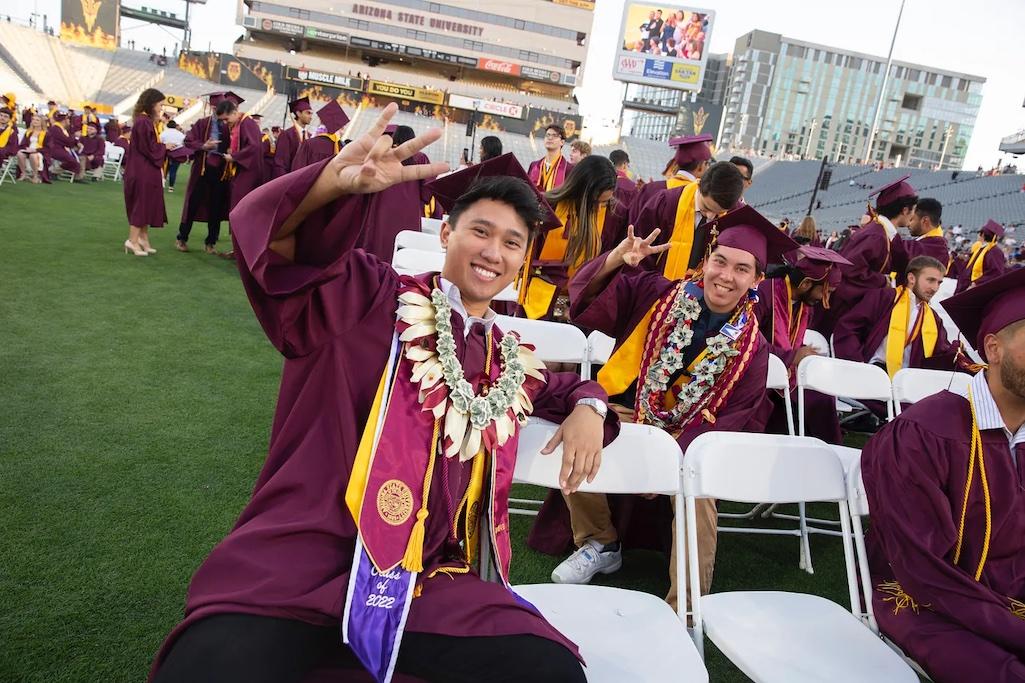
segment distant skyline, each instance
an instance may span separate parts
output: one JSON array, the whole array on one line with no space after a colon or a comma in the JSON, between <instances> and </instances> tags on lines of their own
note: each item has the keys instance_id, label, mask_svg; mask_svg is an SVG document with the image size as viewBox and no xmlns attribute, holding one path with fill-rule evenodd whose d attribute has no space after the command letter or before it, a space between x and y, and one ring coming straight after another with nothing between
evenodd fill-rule
<instances>
[{"instance_id":1,"label":"distant skyline","mask_svg":"<svg viewBox=\"0 0 1025 683\"><path fill-rule=\"evenodd\" d=\"M986 77L982 103L966 158L965 168L991 167L1004 157L997 149L1002 138L1025 127L1025 70L1021 70L1020 32L1025 23L1025 1L977 0L969 5L956 0L907 0L893 59ZM856 5L779 0L769 3L746 0L697 1L689 5L714 10L716 15L708 52L731 53L737 37L755 29L779 33L788 37L886 57L901 0L862 0ZM594 29L588 40L589 48L582 85L576 89L582 115L601 129L601 123L619 118L623 85L610 77L625 0L596 0ZM236 25L236 0L208 0L207 4L191 6L192 49L230 52L243 29ZM146 46L158 53L165 47L169 53L180 42L182 33L129 20L122 20L122 41L134 39L138 48ZM60 0L30 0L17 4L17 11L0 10L0 14L26 20L31 13L46 14L51 25L59 26ZM154 8L185 16L185 3L181 0L131 0L130 5ZM488 0L480 4L500 12L500 2ZM292 4L302 7L302 0L290 0Z\"/></svg>"}]
</instances>

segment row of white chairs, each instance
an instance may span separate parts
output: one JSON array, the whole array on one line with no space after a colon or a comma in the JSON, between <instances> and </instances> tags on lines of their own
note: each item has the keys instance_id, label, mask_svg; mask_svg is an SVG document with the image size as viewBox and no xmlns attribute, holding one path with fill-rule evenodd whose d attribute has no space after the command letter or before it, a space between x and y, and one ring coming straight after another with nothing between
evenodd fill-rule
<instances>
[{"instance_id":1,"label":"row of white chairs","mask_svg":"<svg viewBox=\"0 0 1025 683\"><path fill-rule=\"evenodd\" d=\"M809 437L709 431L693 441L684 457L676 441L663 431L644 425L623 424L620 436L604 450L602 467L592 483L583 483L579 491L599 493L655 493L675 496L676 516L685 523L676 525L677 548L686 548L687 566L679 561L676 576L681 595L675 618L668 605L652 595L608 587L545 584L520 586L514 588L581 648L589 681L708 681L702 660L705 635L748 677L759 682L877 681L914 682L918 678L908 663L879 637L871 606L871 591L860 521L852 526L850 516L867 513L856 463L849 472L833 447ZM800 593L750 591L692 595L687 609L685 569L693 587L699 585L695 500L699 497L750 503L831 502L839 505L850 611L824 598ZM516 482L557 489L561 453L539 454L557 427L534 419L521 431L515 475ZM687 617L694 626L687 641Z\"/></svg>"}]
</instances>

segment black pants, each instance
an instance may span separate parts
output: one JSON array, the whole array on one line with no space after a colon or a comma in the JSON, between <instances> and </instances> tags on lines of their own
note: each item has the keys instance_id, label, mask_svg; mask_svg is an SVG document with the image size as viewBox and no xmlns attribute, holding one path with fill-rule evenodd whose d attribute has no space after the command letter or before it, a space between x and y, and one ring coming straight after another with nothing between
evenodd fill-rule
<instances>
[{"instance_id":1,"label":"black pants","mask_svg":"<svg viewBox=\"0 0 1025 683\"><path fill-rule=\"evenodd\" d=\"M324 627L293 620L241 614L220 614L198 621L181 634L166 657L153 683L301 683L311 671L328 664L336 668L363 669L355 656L341 641L339 626ZM570 651L557 643L538 636L522 635L487 637L459 637L407 632L403 636L395 671L432 682L454 683L487 681L491 683L582 683L586 680L581 666Z\"/></svg>"},{"instance_id":2,"label":"black pants","mask_svg":"<svg viewBox=\"0 0 1025 683\"><path fill-rule=\"evenodd\" d=\"M188 212L183 214L176 239L187 244L192 229L195 213L199 202L204 201L208 203L207 210L209 216L216 216L227 215L226 209L228 201L229 185L215 177L202 176L198 182L206 184L205 191L197 192L199 196L189 197L188 202ZM215 246L220 236L221 219L207 221L207 236L204 243L209 246ZM192 172L196 172L195 167Z\"/></svg>"},{"instance_id":3,"label":"black pants","mask_svg":"<svg viewBox=\"0 0 1025 683\"><path fill-rule=\"evenodd\" d=\"M169 160L167 174L167 179L168 185L171 189L175 186L176 178L178 169L180 165L180 162Z\"/></svg>"}]
</instances>

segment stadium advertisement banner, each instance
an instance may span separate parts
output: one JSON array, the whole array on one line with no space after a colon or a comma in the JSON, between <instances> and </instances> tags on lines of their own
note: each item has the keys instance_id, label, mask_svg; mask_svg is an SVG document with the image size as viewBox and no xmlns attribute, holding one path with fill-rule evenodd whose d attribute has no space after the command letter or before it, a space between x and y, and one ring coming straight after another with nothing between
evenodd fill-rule
<instances>
[{"instance_id":1,"label":"stadium advertisement banner","mask_svg":"<svg viewBox=\"0 0 1025 683\"><path fill-rule=\"evenodd\" d=\"M302 37L305 33L305 27L301 25L288 22L263 18L260 23L260 29L267 32L272 32L294 37Z\"/></svg>"},{"instance_id":2,"label":"stadium advertisement banner","mask_svg":"<svg viewBox=\"0 0 1025 683\"><path fill-rule=\"evenodd\" d=\"M367 85L367 93L371 95L382 95L404 100L423 102L431 104L443 104L445 95L442 91L371 80Z\"/></svg>"},{"instance_id":3,"label":"stadium advertisement banner","mask_svg":"<svg viewBox=\"0 0 1025 683\"><path fill-rule=\"evenodd\" d=\"M304 37L308 39L317 40L331 43L342 44L348 44L349 38L348 34L325 30L320 28L307 26L304 32Z\"/></svg>"},{"instance_id":4,"label":"stadium advertisement banner","mask_svg":"<svg viewBox=\"0 0 1025 683\"><path fill-rule=\"evenodd\" d=\"M120 0L63 0L60 30L60 40L110 50L117 49L118 44L120 9Z\"/></svg>"},{"instance_id":5,"label":"stadium advertisement banner","mask_svg":"<svg viewBox=\"0 0 1025 683\"><path fill-rule=\"evenodd\" d=\"M497 102L489 100L478 99L456 94L450 94L448 100L449 106L472 111L476 110L482 112L511 118L520 119L524 118L524 106L511 103Z\"/></svg>"},{"instance_id":6,"label":"stadium advertisement banner","mask_svg":"<svg viewBox=\"0 0 1025 683\"><path fill-rule=\"evenodd\" d=\"M707 61L707 53L714 21L714 11L662 3L626 2L621 26L619 50L614 60L613 77L623 81L691 91L700 90Z\"/></svg>"},{"instance_id":7,"label":"stadium advertisement banner","mask_svg":"<svg viewBox=\"0 0 1025 683\"><path fill-rule=\"evenodd\" d=\"M398 54L403 54L413 57L426 59L464 66L476 67L478 62L477 58L469 57L423 48L394 43L390 43L353 36L349 40L351 46L366 48Z\"/></svg>"},{"instance_id":8,"label":"stadium advertisement banner","mask_svg":"<svg viewBox=\"0 0 1025 683\"><path fill-rule=\"evenodd\" d=\"M520 64L488 58L479 58L477 64L477 68L483 70L514 76L519 76L521 72Z\"/></svg>"},{"instance_id":9,"label":"stadium advertisement banner","mask_svg":"<svg viewBox=\"0 0 1025 683\"><path fill-rule=\"evenodd\" d=\"M363 83L361 79L350 76L293 67L284 67L284 76L286 80L330 86L350 90L363 91Z\"/></svg>"},{"instance_id":10,"label":"stadium advertisement banner","mask_svg":"<svg viewBox=\"0 0 1025 683\"><path fill-rule=\"evenodd\" d=\"M258 90L262 90L275 87L275 84L281 80L282 68L280 64L235 56L230 54L222 53L221 56L218 82L226 86Z\"/></svg>"}]
</instances>

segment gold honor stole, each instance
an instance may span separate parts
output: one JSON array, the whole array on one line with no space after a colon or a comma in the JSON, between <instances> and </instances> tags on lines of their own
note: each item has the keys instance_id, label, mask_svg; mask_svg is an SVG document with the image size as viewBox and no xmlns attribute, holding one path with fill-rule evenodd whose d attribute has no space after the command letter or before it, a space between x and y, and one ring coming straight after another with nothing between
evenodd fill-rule
<instances>
[{"instance_id":1,"label":"gold honor stole","mask_svg":"<svg viewBox=\"0 0 1025 683\"><path fill-rule=\"evenodd\" d=\"M520 287L520 303L528 318L535 320L547 315L557 291L557 286L541 278L541 266L532 265L533 245L528 249L524 280ZM542 262L559 263L565 262L568 245L566 226L571 224L576 225L575 209L568 200L557 204L555 208L556 217L561 221L563 226L545 233L538 261ZM596 215L590 252L596 255L601 252L601 233L605 223L606 206L601 204ZM584 262L583 258L576 263L567 265L570 278Z\"/></svg>"},{"instance_id":2,"label":"gold honor stole","mask_svg":"<svg viewBox=\"0 0 1025 683\"><path fill-rule=\"evenodd\" d=\"M545 159L541 160L539 171L539 178L541 189L546 192L551 191L554 187L558 168L560 164L564 163L561 153L559 157L546 171L546 166Z\"/></svg>"},{"instance_id":3,"label":"gold honor stole","mask_svg":"<svg viewBox=\"0 0 1025 683\"><path fill-rule=\"evenodd\" d=\"M695 196L698 189L698 183L690 183L685 185L678 201L673 230L669 240L670 248L666 255L663 274L667 279L678 280L686 277L695 238Z\"/></svg>"},{"instance_id":4,"label":"gold honor stole","mask_svg":"<svg viewBox=\"0 0 1025 683\"><path fill-rule=\"evenodd\" d=\"M970 270L971 282L976 282L983 274L983 268L985 256L996 244L996 240L985 242L978 241L972 245L972 253L967 266Z\"/></svg>"},{"instance_id":5,"label":"gold honor stole","mask_svg":"<svg viewBox=\"0 0 1025 683\"><path fill-rule=\"evenodd\" d=\"M15 128L13 123L0 133L0 148L6 147L12 132Z\"/></svg>"},{"instance_id":6,"label":"gold honor stole","mask_svg":"<svg viewBox=\"0 0 1025 683\"><path fill-rule=\"evenodd\" d=\"M666 180L666 185L667 189L673 189L694 183L694 181L689 178L677 175L674 175Z\"/></svg>"},{"instance_id":7,"label":"gold honor stole","mask_svg":"<svg viewBox=\"0 0 1025 683\"><path fill-rule=\"evenodd\" d=\"M890 379L902 368L904 349L921 335L925 358L929 358L933 355L938 335L936 316L924 301L921 306L918 318L915 322L910 334L907 333L911 308L911 292L902 285L896 291L894 303L891 312L886 343L886 368Z\"/></svg>"},{"instance_id":8,"label":"gold honor stole","mask_svg":"<svg viewBox=\"0 0 1025 683\"><path fill-rule=\"evenodd\" d=\"M332 141L333 143L334 154L337 155L339 151L340 147L340 141L338 133L323 133L318 136L324 137Z\"/></svg>"},{"instance_id":9,"label":"gold honor stole","mask_svg":"<svg viewBox=\"0 0 1025 683\"><path fill-rule=\"evenodd\" d=\"M240 138L241 132L241 126L244 120L248 118L248 114L242 114L237 123L229 134L229 154L237 153L241 144ZM231 180L236 176L237 172L236 162L233 160L226 164L222 176L221 180Z\"/></svg>"}]
</instances>

